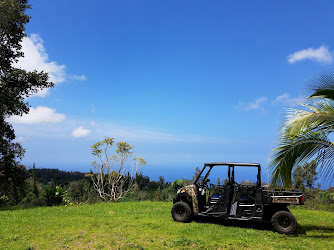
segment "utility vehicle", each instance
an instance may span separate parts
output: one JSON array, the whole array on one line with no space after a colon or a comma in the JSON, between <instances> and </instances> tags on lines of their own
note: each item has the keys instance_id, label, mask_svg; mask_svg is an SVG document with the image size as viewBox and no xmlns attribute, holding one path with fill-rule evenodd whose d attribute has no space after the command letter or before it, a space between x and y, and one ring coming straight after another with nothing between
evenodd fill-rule
<instances>
[{"instance_id":1,"label":"utility vehicle","mask_svg":"<svg viewBox=\"0 0 334 250\"><path fill-rule=\"evenodd\" d=\"M261 186L261 164L252 163L213 162L215 163L205 163L203 168L192 185L186 186L178 190L176 195L173 200L172 215L173 219L178 222L189 222L195 216L202 216L219 217L228 220L237 220L258 221L262 222L267 221L271 221L273 227L277 232L285 234L293 234L297 226L297 221L294 215L288 210L288 205L292 204L297 205L304 205L304 200L303 193L296 190L272 189L267 186ZM240 183L236 183L236 173L242 175L248 174L249 168L253 168L252 172L256 175L257 179L256 184L249 181ZM211 182L209 178L216 178L217 182ZM240 169L244 169L240 173Z\"/></svg>"}]
</instances>

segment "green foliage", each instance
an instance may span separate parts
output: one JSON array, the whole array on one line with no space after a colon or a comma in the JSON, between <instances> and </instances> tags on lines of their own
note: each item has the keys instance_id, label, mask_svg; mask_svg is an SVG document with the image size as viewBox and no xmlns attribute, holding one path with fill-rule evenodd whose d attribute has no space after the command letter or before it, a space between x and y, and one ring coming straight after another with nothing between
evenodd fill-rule
<instances>
[{"instance_id":1,"label":"green foliage","mask_svg":"<svg viewBox=\"0 0 334 250\"><path fill-rule=\"evenodd\" d=\"M64 171L56 169L42 168L35 168L35 170L33 166L33 168L28 170L28 171L31 176L35 176L35 180L45 185L49 183L52 179L58 184L64 186L69 184L70 182L85 179L85 173L78 172L78 171L74 172Z\"/></svg>"},{"instance_id":2,"label":"green foliage","mask_svg":"<svg viewBox=\"0 0 334 250\"><path fill-rule=\"evenodd\" d=\"M175 195L174 189L172 188L165 188L161 189L160 186L159 186L157 190L154 192L153 201L163 201L168 202L172 201Z\"/></svg>"},{"instance_id":3,"label":"green foliage","mask_svg":"<svg viewBox=\"0 0 334 250\"><path fill-rule=\"evenodd\" d=\"M19 58L24 56L21 51L21 42L25 34L25 26L29 21L29 16L24 12L31 6L27 4L27 0L2 0L0 3L0 93L0 196L6 195L10 203L17 203L24 195L21 177L25 172L18 162L24 156L24 150L19 143L14 143L15 135L13 127L5 120L12 115L21 115L29 112L29 105L24 99L41 89L45 88L52 87L54 83L48 82L48 76L46 73L34 71L30 72L20 69L15 68L12 66Z\"/></svg>"},{"instance_id":4,"label":"green foliage","mask_svg":"<svg viewBox=\"0 0 334 250\"><path fill-rule=\"evenodd\" d=\"M330 141L329 134L334 130L334 101L332 93L334 92L334 76L332 72L325 72L313 81L313 89L314 93L310 95L299 110L290 110L286 120L283 124L280 132L280 136L276 148L272 150L270 168L272 170L271 181L273 185L283 185L286 187L292 187L292 182L291 175L294 168L307 162L315 158L317 165L319 165L319 174L323 175L323 179L330 178L330 180L334 180L334 170L333 166L334 160L334 144Z\"/></svg>"},{"instance_id":5,"label":"green foliage","mask_svg":"<svg viewBox=\"0 0 334 250\"><path fill-rule=\"evenodd\" d=\"M333 193L324 190L319 192L320 198L323 203L328 203L326 204L330 205L334 204L334 192L331 192Z\"/></svg>"},{"instance_id":6,"label":"green foliage","mask_svg":"<svg viewBox=\"0 0 334 250\"><path fill-rule=\"evenodd\" d=\"M144 176L141 171L141 173L137 174L136 173L135 181L139 188L140 189L147 188L149 186L150 180L148 176Z\"/></svg>"},{"instance_id":7,"label":"green foliage","mask_svg":"<svg viewBox=\"0 0 334 250\"><path fill-rule=\"evenodd\" d=\"M65 193L64 189L60 186L56 186L52 184L46 187L45 194L46 202L48 206L60 205L63 201L63 196L64 198Z\"/></svg>"},{"instance_id":8,"label":"green foliage","mask_svg":"<svg viewBox=\"0 0 334 250\"><path fill-rule=\"evenodd\" d=\"M3 206L8 206L9 205L8 202L9 199L8 198L6 195L2 195L0 198L0 207Z\"/></svg>"},{"instance_id":9,"label":"green foliage","mask_svg":"<svg viewBox=\"0 0 334 250\"><path fill-rule=\"evenodd\" d=\"M188 181L185 179L183 178L179 180L175 180L172 184L172 186L175 192L179 189L187 185Z\"/></svg>"},{"instance_id":10,"label":"green foliage","mask_svg":"<svg viewBox=\"0 0 334 250\"><path fill-rule=\"evenodd\" d=\"M309 163L306 163L302 166L299 165L294 169L293 174L294 184L295 188L300 190L304 192L306 187L310 189L313 189L314 182L317 180L317 174L316 169L317 167L315 159Z\"/></svg>"},{"instance_id":11,"label":"green foliage","mask_svg":"<svg viewBox=\"0 0 334 250\"><path fill-rule=\"evenodd\" d=\"M194 182L197 178L199 175L201 171L202 170L198 167L196 167L194 175L192 178L192 182Z\"/></svg>"},{"instance_id":12,"label":"green foliage","mask_svg":"<svg viewBox=\"0 0 334 250\"><path fill-rule=\"evenodd\" d=\"M25 181L28 177L28 173L25 167L26 166L18 165L20 164L16 164L11 166L6 165L6 166L2 168L3 171L0 170L0 196L8 197L7 198L7 205L13 205L18 203L24 198L26 190L26 185Z\"/></svg>"},{"instance_id":13,"label":"green foliage","mask_svg":"<svg viewBox=\"0 0 334 250\"><path fill-rule=\"evenodd\" d=\"M160 185L157 190L154 192L154 196L153 200L156 201L160 201L160 200L162 197L162 193L160 187Z\"/></svg>"},{"instance_id":14,"label":"green foliage","mask_svg":"<svg viewBox=\"0 0 334 250\"><path fill-rule=\"evenodd\" d=\"M93 186L97 193L103 201L117 202L133 188L137 175L138 170L141 166L146 164L145 160L139 157L136 157L132 151L130 151L133 147L125 142L118 142L116 145L115 154L113 154L114 142L113 138L106 137L105 139L91 146L92 154L98 158L98 161L91 162L97 172L90 175Z\"/></svg>"},{"instance_id":15,"label":"green foliage","mask_svg":"<svg viewBox=\"0 0 334 250\"><path fill-rule=\"evenodd\" d=\"M82 202L89 198L89 193L90 195L89 189L89 185L85 179L81 179L83 180L79 180L70 182L66 189L67 190L66 193L72 202Z\"/></svg>"}]
</instances>

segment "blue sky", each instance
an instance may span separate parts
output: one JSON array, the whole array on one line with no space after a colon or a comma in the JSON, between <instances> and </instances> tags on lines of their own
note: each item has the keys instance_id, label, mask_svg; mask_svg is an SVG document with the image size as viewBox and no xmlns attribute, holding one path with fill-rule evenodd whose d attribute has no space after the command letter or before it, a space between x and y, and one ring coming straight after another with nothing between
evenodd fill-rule
<instances>
[{"instance_id":1,"label":"blue sky","mask_svg":"<svg viewBox=\"0 0 334 250\"><path fill-rule=\"evenodd\" d=\"M23 163L31 167L34 161L37 167L54 167L65 170L88 171L93 158L90 152L91 145L107 136L126 141L133 145L136 154L146 159L148 164L141 170L155 180L160 174L171 180L184 177L192 177L196 166L202 166L204 162L223 161L246 162L260 162L265 170L270 150L274 147L278 129L286 108L294 108L309 92L306 84L321 71L333 68L334 37L331 32L334 22L332 1L269 1L105 1L65 0L53 1L31 0L32 10L27 11L32 20L26 27L27 38L22 43L26 57L16 65L21 68L43 70L50 73L51 80L56 83L55 88L40 92L28 100L32 107L30 115L10 118L16 131L17 138L27 150Z\"/></svg>"}]
</instances>

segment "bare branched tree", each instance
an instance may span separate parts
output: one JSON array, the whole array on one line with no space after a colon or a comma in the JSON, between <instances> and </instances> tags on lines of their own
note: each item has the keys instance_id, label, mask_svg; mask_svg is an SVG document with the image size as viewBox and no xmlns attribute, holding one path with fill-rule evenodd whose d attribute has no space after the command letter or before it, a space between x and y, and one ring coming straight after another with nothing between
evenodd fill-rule
<instances>
[{"instance_id":1,"label":"bare branched tree","mask_svg":"<svg viewBox=\"0 0 334 250\"><path fill-rule=\"evenodd\" d=\"M125 142L118 142L115 146L114 138L105 137L105 139L91 146L92 150L92 154L98 158L98 161L91 162L97 172L90 175L94 188L100 197L105 201L116 202L132 189L135 183L135 178L139 168L147 163L145 160L139 157L136 157L130 149L134 148Z\"/></svg>"}]
</instances>

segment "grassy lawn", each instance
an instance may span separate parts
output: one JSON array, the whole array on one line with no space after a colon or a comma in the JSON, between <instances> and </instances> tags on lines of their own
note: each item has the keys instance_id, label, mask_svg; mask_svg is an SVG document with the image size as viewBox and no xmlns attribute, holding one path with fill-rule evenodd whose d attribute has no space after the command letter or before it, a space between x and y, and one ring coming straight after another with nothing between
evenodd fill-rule
<instances>
[{"instance_id":1,"label":"grassy lawn","mask_svg":"<svg viewBox=\"0 0 334 250\"><path fill-rule=\"evenodd\" d=\"M291 209L299 223L298 233L293 236L282 235L272 231L269 225L246 223L236 223L228 225L216 220L198 220L187 224L173 222L170 212L172 204L164 202L146 202L126 202L114 204L103 204L85 205L73 207L44 207L28 209L0 211L0 249L61 249L65 248L80 249L127 249L131 248L144 249L176 248L181 249L195 248L200 249L254 249L258 248L267 249L289 248L294 249L334 249L334 213L307 210L303 209Z\"/></svg>"}]
</instances>

